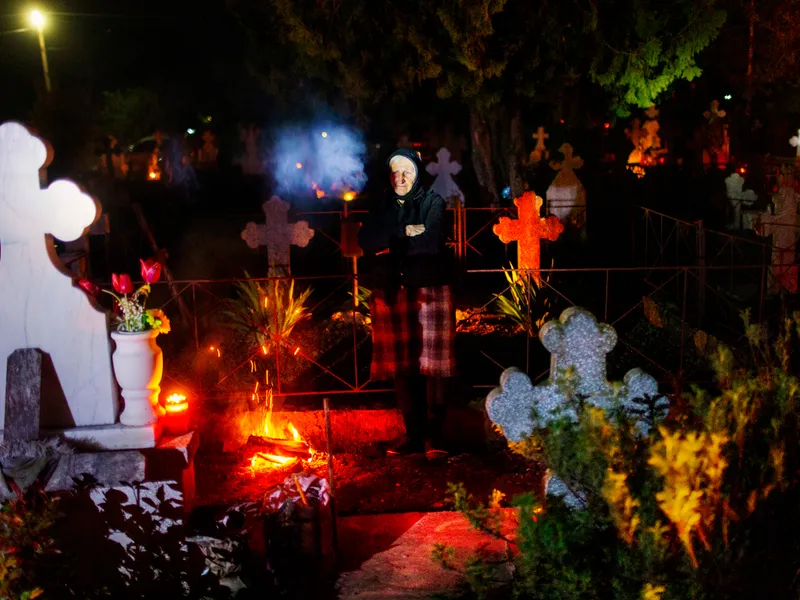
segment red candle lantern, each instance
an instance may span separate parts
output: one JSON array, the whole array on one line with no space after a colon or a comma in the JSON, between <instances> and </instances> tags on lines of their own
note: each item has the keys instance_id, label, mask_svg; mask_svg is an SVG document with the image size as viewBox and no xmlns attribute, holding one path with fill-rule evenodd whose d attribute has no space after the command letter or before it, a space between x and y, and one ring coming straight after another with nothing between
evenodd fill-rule
<instances>
[{"instance_id":1,"label":"red candle lantern","mask_svg":"<svg viewBox=\"0 0 800 600\"><path fill-rule=\"evenodd\" d=\"M165 402L164 429L167 434L176 436L188 433L189 427L189 419L188 402L185 395L174 393L169 396Z\"/></svg>"}]
</instances>

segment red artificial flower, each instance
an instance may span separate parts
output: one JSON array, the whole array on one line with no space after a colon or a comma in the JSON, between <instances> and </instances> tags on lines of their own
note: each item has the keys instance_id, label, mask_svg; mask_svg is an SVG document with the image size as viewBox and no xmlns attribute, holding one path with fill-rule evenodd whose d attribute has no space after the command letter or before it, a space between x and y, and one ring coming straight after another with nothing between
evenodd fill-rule
<instances>
[{"instance_id":1,"label":"red artificial flower","mask_svg":"<svg viewBox=\"0 0 800 600\"><path fill-rule=\"evenodd\" d=\"M113 288L117 293L124 294L132 293L134 290L133 282L128 274L122 274L118 276L117 274L112 274L112 284Z\"/></svg>"},{"instance_id":2,"label":"red artificial flower","mask_svg":"<svg viewBox=\"0 0 800 600\"><path fill-rule=\"evenodd\" d=\"M84 278L79 280L78 285L86 292L92 297L96 297L100 291L99 287L94 284L89 280Z\"/></svg>"},{"instance_id":3,"label":"red artificial flower","mask_svg":"<svg viewBox=\"0 0 800 600\"><path fill-rule=\"evenodd\" d=\"M162 265L155 259L151 258L146 260L140 259L141 271L142 279L148 284L152 284L158 281L161 273Z\"/></svg>"}]
</instances>

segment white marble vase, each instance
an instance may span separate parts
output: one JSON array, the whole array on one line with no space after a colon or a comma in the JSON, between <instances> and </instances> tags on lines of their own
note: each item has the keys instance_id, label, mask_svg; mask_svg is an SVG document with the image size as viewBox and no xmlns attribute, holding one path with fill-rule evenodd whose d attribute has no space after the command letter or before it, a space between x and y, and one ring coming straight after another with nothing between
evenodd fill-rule
<instances>
[{"instance_id":1,"label":"white marble vase","mask_svg":"<svg viewBox=\"0 0 800 600\"><path fill-rule=\"evenodd\" d=\"M163 354L156 342L157 329L140 332L111 332L111 336L116 345L112 358L115 375L121 389L121 394L124 400L124 409L120 416L120 423L127 426L145 426L154 424L158 419L158 400L163 369Z\"/></svg>"}]
</instances>

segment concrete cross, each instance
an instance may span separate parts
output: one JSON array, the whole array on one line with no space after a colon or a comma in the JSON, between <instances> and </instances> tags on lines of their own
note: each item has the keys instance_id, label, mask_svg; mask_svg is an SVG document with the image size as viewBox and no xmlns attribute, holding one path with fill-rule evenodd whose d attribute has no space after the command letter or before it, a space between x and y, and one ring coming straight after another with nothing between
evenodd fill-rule
<instances>
[{"instance_id":1,"label":"concrete cross","mask_svg":"<svg viewBox=\"0 0 800 600\"><path fill-rule=\"evenodd\" d=\"M796 153L799 158L800 156L800 128L797 135L790 138L789 142L792 146L796 147L797 151Z\"/></svg>"},{"instance_id":2,"label":"concrete cross","mask_svg":"<svg viewBox=\"0 0 800 600\"><path fill-rule=\"evenodd\" d=\"M199 153L200 157L199 163L213 163L217 161L218 150L215 144L215 137L211 131L206 130L202 137L204 143Z\"/></svg>"},{"instance_id":3,"label":"concrete cross","mask_svg":"<svg viewBox=\"0 0 800 600\"><path fill-rule=\"evenodd\" d=\"M513 241L517 242L518 261L517 269L531 269L536 282L541 282L539 271L540 267L540 243L543 238L554 242L565 229L557 217L551 215L545 219L540 217L540 210L544 200L533 192L529 191L513 201L518 208L518 219L514 220L507 217L501 217L498 223L494 225L493 232L506 244Z\"/></svg>"},{"instance_id":4,"label":"concrete cross","mask_svg":"<svg viewBox=\"0 0 800 600\"><path fill-rule=\"evenodd\" d=\"M571 174L574 178L574 170L583 167L583 160L579 157L573 157L573 149L571 145L565 142L559 149L559 151L564 157L563 161L551 161L550 165L554 169L560 171L559 176L563 174L566 178Z\"/></svg>"},{"instance_id":5,"label":"concrete cross","mask_svg":"<svg viewBox=\"0 0 800 600\"><path fill-rule=\"evenodd\" d=\"M653 120L657 118L660 112L655 106L656 105L651 105L651 107L647 109L644 113L649 119Z\"/></svg>"},{"instance_id":6,"label":"concrete cross","mask_svg":"<svg viewBox=\"0 0 800 600\"><path fill-rule=\"evenodd\" d=\"M306 247L314 235L314 230L309 227L307 221L299 221L292 224L288 224L288 212L290 205L277 196L272 196L262 207L266 217L266 224L260 225L249 221L241 234L242 239L253 249L263 246L267 246L269 266L269 276L282 276L290 274L290 245Z\"/></svg>"},{"instance_id":7,"label":"concrete cross","mask_svg":"<svg viewBox=\"0 0 800 600\"><path fill-rule=\"evenodd\" d=\"M532 135L532 138L537 140L535 148L529 156L529 161L532 163L536 163L549 158L549 152L546 148L545 144L545 140L550 138L549 134L545 133L544 127L539 126L536 133Z\"/></svg>"},{"instance_id":8,"label":"concrete cross","mask_svg":"<svg viewBox=\"0 0 800 600\"><path fill-rule=\"evenodd\" d=\"M712 100L710 107L710 111L703 112L705 117L709 122L713 121L717 119L723 119L726 115L726 110L719 110L719 102L716 100Z\"/></svg>"},{"instance_id":9,"label":"concrete cross","mask_svg":"<svg viewBox=\"0 0 800 600\"><path fill-rule=\"evenodd\" d=\"M426 168L428 173L436 177L430 188L437 193L450 204L451 199L457 199L463 207L464 203L464 195L452 177L461 171L462 167L458 162L449 160L451 156L448 149L443 147L438 151L436 157L438 161L429 163Z\"/></svg>"},{"instance_id":10,"label":"concrete cross","mask_svg":"<svg viewBox=\"0 0 800 600\"><path fill-rule=\"evenodd\" d=\"M800 230L800 217L797 212L800 201L800 195L790 188L781 188L773 198L775 209L774 214L768 212L758 216L755 225L755 232L761 236L772 236L771 279L770 289L771 293L776 293L782 289L792 293L798 293L798 268L795 264L795 250Z\"/></svg>"}]
</instances>

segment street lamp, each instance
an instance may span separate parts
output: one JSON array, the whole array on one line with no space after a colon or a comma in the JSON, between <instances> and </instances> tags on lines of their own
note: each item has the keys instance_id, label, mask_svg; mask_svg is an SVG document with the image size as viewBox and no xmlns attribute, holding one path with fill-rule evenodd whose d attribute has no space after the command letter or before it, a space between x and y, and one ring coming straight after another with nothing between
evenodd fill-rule
<instances>
[{"instance_id":1,"label":"street lamp","mask_svg":"<svg viewBox=\"0 0 800 600\"><path fill-rule=\"evenodd\" d=\"M37 30L43 68L45 82L45 86L47 93L51 93L51 84L43 30L45 23L45 18L42 12L35 9L30 12L29 18L31 25Z\"/></svg>"}]
</instances>

